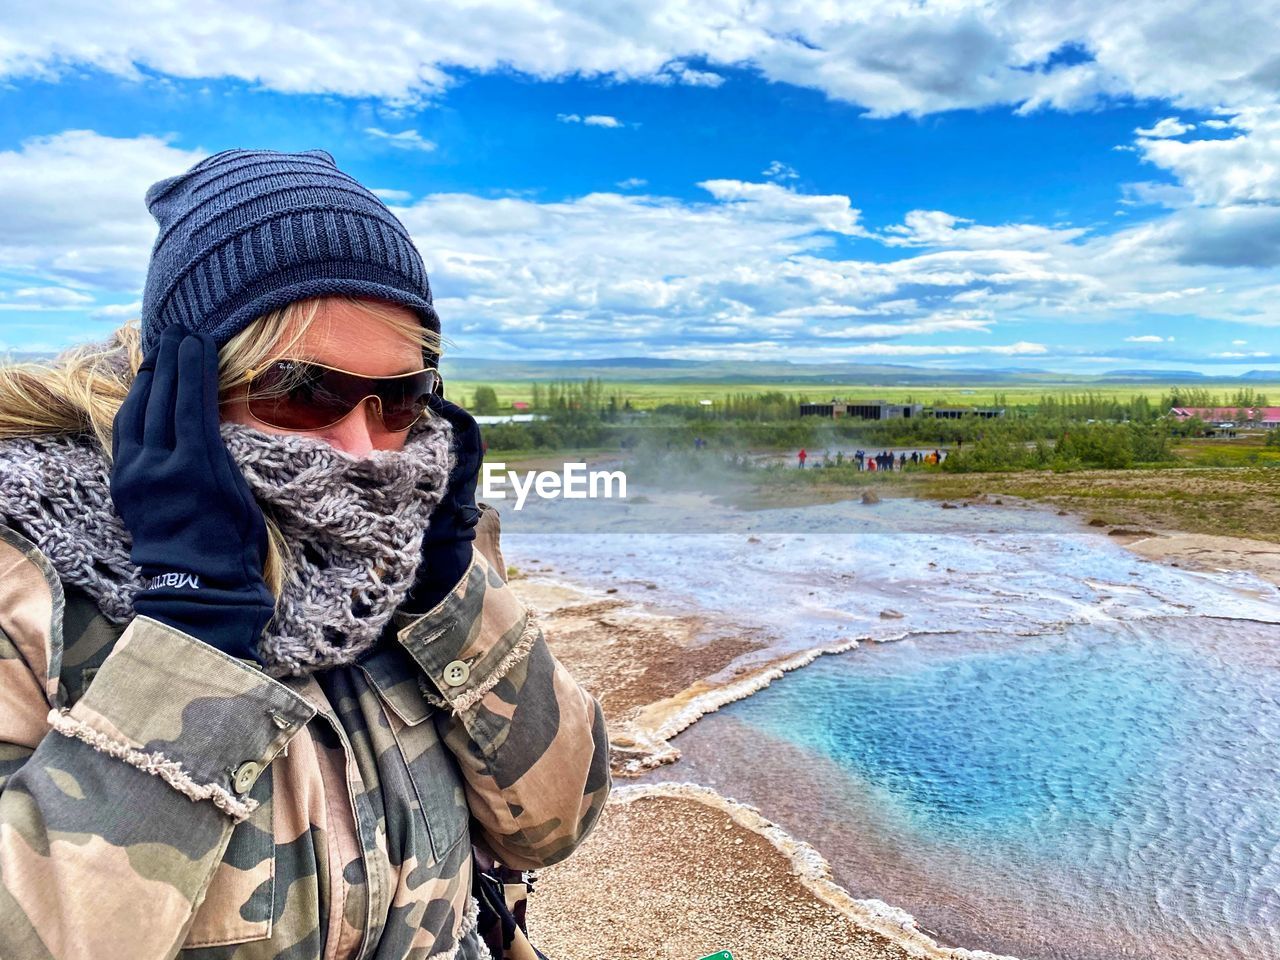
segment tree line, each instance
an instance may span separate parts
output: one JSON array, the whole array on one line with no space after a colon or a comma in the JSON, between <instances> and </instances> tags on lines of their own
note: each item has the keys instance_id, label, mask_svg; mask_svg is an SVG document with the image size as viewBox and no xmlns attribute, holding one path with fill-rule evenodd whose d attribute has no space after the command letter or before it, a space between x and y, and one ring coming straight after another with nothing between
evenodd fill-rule
<instances>
[{"instance_id":1,"label":"tree line","mask_svg":"<svg viewBox=\"0 0 1280 960\"><path fill-rule=\"evenodd\" d=\"M1004 408L1004 417L985 418L970 414L953 419L922 416L875 421L799 415L800 404L810 402L807 391L729 391L710 405L691 400L656 404L643 409L619 387L610 388L598 378L531 383L530 410L546 418L527 422L486 424L482 430L491 451L596 448L671 450L694 445L699 438L710 448L732 453L752 448L822 447L841 445L873 447L958 447L947 461L951 469L993 469L1081 464L1119 467L1170 459L1169 442L1181 437L1205 435L1213 427L1195 418L1180 422L1168 416L1171 407L1265 407L1266 395L1247 388L1219 395L1202 388L1172 388L1154 398L1142 393L1124 398L1098 391L1044 393L1033 402L1011 405L1004 394L994 394L995 406ZM475 391L474 413L499 412L496 391L482 384Z\"/></svg>"}]
</instances>

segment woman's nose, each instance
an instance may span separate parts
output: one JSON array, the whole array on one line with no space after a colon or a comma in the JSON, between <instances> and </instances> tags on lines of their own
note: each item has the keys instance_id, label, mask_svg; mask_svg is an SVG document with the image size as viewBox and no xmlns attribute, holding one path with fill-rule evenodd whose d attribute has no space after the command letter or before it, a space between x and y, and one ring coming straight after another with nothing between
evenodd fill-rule
<instances>
[{"instance_id":1,"label":"woman's nose","mask_svg":"<svg viewBox=\"0 0 1280 960\"><path fill-rule=\"evenodd\" d=\"M376 397L367 397L345 417L325 431L325 439L335 447L354 457L363 457L375 449L386 448L388 436L383 426Z\"/></svg>"}]
</instances>

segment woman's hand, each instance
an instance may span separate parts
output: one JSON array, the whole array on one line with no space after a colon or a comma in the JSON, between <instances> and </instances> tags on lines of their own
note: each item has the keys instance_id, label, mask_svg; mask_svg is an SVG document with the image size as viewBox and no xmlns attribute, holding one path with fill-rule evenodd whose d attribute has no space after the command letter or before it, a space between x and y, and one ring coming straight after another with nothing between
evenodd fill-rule
<instances>
[{"instance_id":1,"label":"woman's hand","mask_svg":"<svg viewBox=\"0 0 1280 960\"><path fill-rule=\"evenodd\" d=\"M256 649L262 631L274 612L275 601L262 576L268 543L265 521L249 487L221 439L218 400L218 349L210 336L174 325L165 329L142 363L131 388L114 421L111 493L117 511L132 537L131 558L141 571L145 584L134 599L135 613L165 622L235 657L258 660Z\"/></svg>"},{"instance_id":2,"label":"woman's hand","mask_svg":"<svg viewBox=\"0 0 1280 960\"><path fill-rule=\"evenodd\" d=\"M427 613L456 586L470 565L480 512L476 503L476 490L483 453L479 424L464 408L437 395L431 395L427 402L432 413L448 419L453 426L456 461L449 478L446 492L430 516L422 548L422 557L413 586L402 607L406 612Z\"/></svg>"}]
</instances>

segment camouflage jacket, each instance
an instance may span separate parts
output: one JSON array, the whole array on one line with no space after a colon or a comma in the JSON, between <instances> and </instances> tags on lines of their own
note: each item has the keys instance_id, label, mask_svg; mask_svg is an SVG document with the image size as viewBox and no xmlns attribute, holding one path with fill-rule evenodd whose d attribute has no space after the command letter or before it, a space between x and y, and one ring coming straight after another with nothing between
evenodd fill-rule
<instances>
[{"instance_id":1,"label":"camouflage jacket","mask_svg":"<svg viewBox=\"0 0 1280 960\"><path fill-rule=\"evenodd\" d=\"M177 957L211 960L488 959L477 931L472 884L472 844L513 869L530 870L564 860L593 829L612 786L603 709L551 654L536 617L508 587L497 537L497 513L484 504L473 563L455 590L424 616L396 613L385 642L356 664L282 682L154 619L137 616L123 627L106 621L83 591L63 585L40 550L15 530L0 525L0 956L6 960L147 960Z\"/></svg>"}]
</instances>

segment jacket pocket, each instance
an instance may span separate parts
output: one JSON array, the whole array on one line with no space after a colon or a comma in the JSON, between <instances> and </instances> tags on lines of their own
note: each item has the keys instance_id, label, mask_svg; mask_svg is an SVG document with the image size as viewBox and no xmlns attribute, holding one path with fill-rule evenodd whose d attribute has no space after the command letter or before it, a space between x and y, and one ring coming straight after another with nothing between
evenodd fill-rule
<instances>
[{"instance_id":1,"label":"jacket pocket","mask_svg":"<svg viewBox=\"0 0 1280 960\"><path fill-rule=\"evenodd\" d=\"M260 804L249 818L238 823L232 831L225 853L212 878L203 901L198 907L182 948L184 957L198 957L198 949L267 939L271 936L275 897L276 851L274 835L273 768L267 765L248 795Z\"/></svg>"},{"instance_id":2,"label":"jacket pocket","mask_svg":"<svg viewBox=\"0 0 1280 960\"><path fill-rule=\"evenodd\" d=\"M362 661L361 666L382 701L389 725L418 804L418 813L428 834L433 863L439 861L462 839L469 836L469 812L462 775L456 760L441 739L431 718L436 709L424 699L417 680L421 670L403 652L388 649Z\"/></svg>"},{"instance_id":3,"label":"jacket pocket","mask_svg":"<svg viewBox=\"0 0 1280 960\"><path fill-rule=\"evenodd\" d=\"M459 842L469 835L469 811L462 778L455 760L439 737L434 724L430 722L419 722L410 726L398 726L398 718L392 718L392 725L425 817L434 859L439 862Z\"/></svg>"}]
</instances>

